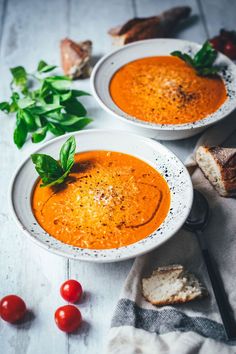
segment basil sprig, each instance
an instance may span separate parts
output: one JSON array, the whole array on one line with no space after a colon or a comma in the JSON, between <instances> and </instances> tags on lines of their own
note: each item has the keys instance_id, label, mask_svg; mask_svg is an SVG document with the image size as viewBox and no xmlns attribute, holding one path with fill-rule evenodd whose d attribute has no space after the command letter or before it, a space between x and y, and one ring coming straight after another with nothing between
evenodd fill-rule
<instances>
[{"instance_id":1,"label":"basil sprig","mask_svg":"<svg viewBox=\"0 0 236 354\"><path fill-rule=\"evenodd\" d=\"M206 76L213 75L217 74L222 68L218 66L213 66L217 56L217 52L213 47L207 40L203 45L201 49L192 57L189 55L185 53L183 53L179 51L173 51L170 55L175 56L181 59L194 68L198 74L198 75L202 76Z\"/></svg>"},{"instance_id":2,"label":"basil sprig","mask_svg":"<svg viewBox=\"0 0 236 354\"><path fill-rule=\"evenodd\" d=\"M75 138L72 135L62 146L60 152L60 160L59 162L50 156L45 154L32 154L31 157L32 161L35 165L35 168L41 178L43 183L39 187L47 187L60 184L64 182L66 178L69 174L74 163L74 158L76 146Z\"/></svg>"},{"instance_id":3,"label":"basil sprig","mask_svg":"<svg viewBox=\"0 0 236 354\"><path fill-rule=\"evenodd\" d=\"M12 80L11 84L12 94L9 102L5 101L0 103L0 109L8 114L12 113L16 113L16 124L13 136L14 141L19 149L23 146L29 133L33 143L38 143L45 139L48 132L56 136L62 135L67 132L71 132L83 129L88 124L92 121L90 118L86 117L87 113L86 109L78 99L79 97L89 95L88 93L80 90L71 89L71 79L66 76L55 75L51 76L47 74L57 67L53 65L50 65L43 61L40 61L37 67L36 75L27 73L24 67L20 66L10 69L12 76Z\"/></svg>"}]
</instances>

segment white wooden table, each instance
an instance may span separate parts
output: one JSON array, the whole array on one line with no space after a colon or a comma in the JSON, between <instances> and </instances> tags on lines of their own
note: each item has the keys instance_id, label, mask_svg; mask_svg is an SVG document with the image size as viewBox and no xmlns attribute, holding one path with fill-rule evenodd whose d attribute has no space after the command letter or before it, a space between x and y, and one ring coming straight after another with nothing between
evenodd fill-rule
<instances>
[{"instance_id":1,"label":"white wooden table","mask_svg":"<svg viewBox=\"0 0 236 354\"><path fill-rule=\"evenodd\" d=\"M113 264L92 264L68 260L47 252L28 241L15 225L10 216L7 202L9 181L20 161L37 147L29 142L19 152L12 142L12 135L14 120L0 113L0 160L1 164L0 185L0 297L12 293L18 294L24 298L31 312L30 319L20 326L11 326L0 320L0 353L5 354L45 354L104 353L104 345L112 314L123 283L132 264L132 260ZM22 64L29 70L33 71L41 58L51 63L59 65L59 40L67 36L75 40L92 39L94 46L93 56L99 57L109 52L112 48L111 40L107 34L108 29L135 16L147 16L157 14L171 6L188 5L192 7L194 19L189 26L176 33L176 37L187 39L201 43L209 36L215 35L221 27L236 29L235 22L236 2L229 0L158 0L96 0L92 1L80 0L0 0L0 92L1 100L7 98L9 94L10 67ZM84 285L85 297L80 305L84 322L79 334L67 335L59 331L54 323L54 310L64 303L59 294L59 286L66 278L76 278ZM95 120L88 128L125 129L123 125L101 110L93 98L86 98L86 103L89 108L89 115ZM196 138L188 140L164 143L169 147L183 160L191 150ZM89 90L89 79L75 83L78 88Z\"/></svg>"}]
</instances>

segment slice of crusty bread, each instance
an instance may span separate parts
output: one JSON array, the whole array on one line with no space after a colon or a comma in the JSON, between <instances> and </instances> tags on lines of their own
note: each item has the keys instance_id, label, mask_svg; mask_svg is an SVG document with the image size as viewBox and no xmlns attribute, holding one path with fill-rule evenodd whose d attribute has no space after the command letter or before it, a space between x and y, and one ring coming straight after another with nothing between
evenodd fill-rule
<instances>
[{"instance_id":1,"label":"slice of crusty bread","mask_svg":"<svg viewBox=\"0 0 236 354\"><path fill-rule=\"evenodd\" d=\"M230 197L236 196L236 148L211 147L201 146L196 150L196 161L202 171L221 196Z\"/></svg>"},{"instance_id":2,"label":"slice of crusty bread","mask_svg":"<svg viewBox=\"0 0 236 354\"><path fill-rule=\"evenodd\" d=\"M92 49L92 42L89 40L77 43L68 38L64 38L66 39L61 40L60 46L61 52L61 61L63 70L66 75L73 79L80 78L85 78L90 76L91 69L90 64L91 55Z\"/></svg>"},{"instance_id":3,"label":"slice of crusty bread","mask_svg":"<svg viewBox=\"0 0 236 354\"><path fill-rule=\"evenodd\" d=\"M160 267L153 271L152 275L150 277L142 279L142 293L146 300L157 306L163 306L171 304L182 303L188 302L195 299L200 298L207 294L207 292L198 279L194 275L187 272L182 265L169 265L171 266Z\"/></svg>"},{"instance_id":4,"label":"slice of crusty bread","mask_svg":"<svg viewBox=\"0 0 236 354\"><path fill-rule=\"evenodd\" d=\"M183 20L187 19L191 11L191 8L187 6L182 6L178 7L175 7L168 10L159 15L145 18L134 18L128 21L124 24L111 29L107 32L113 37L115 44L122 45L141 40L155 38L161 38L168 37L173 31L178 23Z\"/></svg>"}]
</instances>

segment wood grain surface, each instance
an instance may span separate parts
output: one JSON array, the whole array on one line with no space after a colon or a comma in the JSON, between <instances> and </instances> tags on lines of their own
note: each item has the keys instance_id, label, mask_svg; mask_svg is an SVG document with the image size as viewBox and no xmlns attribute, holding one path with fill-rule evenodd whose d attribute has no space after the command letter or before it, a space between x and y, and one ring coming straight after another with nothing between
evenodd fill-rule
<instances>
[{"instance_id":1,"label":"wood grain surface","mask_svg":"<svg viewBox=\"0 0 236 354\"><path fill-rule=\"evenodd\" d=\"M11 140L15 120L0 112L0 158L1 164L0 187L0 297L10 293L22 295L31 311L23 324L15 326L9 325L0 320L0 353L5 354L74 354L78 353L99 354L105 352L104 347L111 317L123 283L132 264L132 260L113 264L92 264L68 260L47 252L31 243L17 228L11 218L8 206L8 194L9 182L18 164L31 152L38 147L29 142L19 152ZM40 59L59 65L59 40L67 36L75 40L92 39L94 46L94 63L100 57L113 49L111 38L106 34L109 28L122 23L134 16L147 16L157 14L164 10L176 5L187 5L192 7L192 17L187 26L181 26L175 37L201 42L218 32L221 27L231 29L235 28L235 18L236 2L229 0L224 1L218 0L110 0L40 0L0 0L0 95L2 100L9 96L10 67L22 64L30 71L34 70ZM67 335L59 331L54 323L54 310L64 303L59 294L59 286L67 278L76 278L84 285L85 295L80 306L84 320L81 330L77 334ZM127 129L123 124L101 110L93 98L83 98L89 110L89 115L95 120L88 128ZM163 143L184 159L190 153L197 137L183 141ZM77 88L89 90L89 79L75 82Z\"/></svg>"}]
</instances>

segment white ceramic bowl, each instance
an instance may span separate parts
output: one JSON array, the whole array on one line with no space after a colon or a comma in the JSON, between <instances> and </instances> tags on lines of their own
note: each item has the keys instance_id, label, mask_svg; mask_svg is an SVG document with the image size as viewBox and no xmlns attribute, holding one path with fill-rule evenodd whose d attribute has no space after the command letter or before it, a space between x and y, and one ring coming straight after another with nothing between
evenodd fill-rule
<instances>
[{"instance_id":1,"label":"white ceramic bowl","mask_svg":"<svg viewBox=\"0 0 236 354\"><path fill-rule=\"evenodd\" d=\"M112 119L120 119L131 125L134 132L142 135L148 137L165 140L173 140L186 138L194 135L200 132L209 126L217 122L225 117L236 108L236 67L232 61L222 54L218 54L216 65L222 65L228 68L220 74L226 86L228 97L221 107L217 111L203 119L193 123L173 125L173 124L162 124L149 123L138 119L127 114L118 107L113 101L109 91L109 86L111 78L118 69L124 65L136 59L153 56L160 56L169 55L172 51L177 50L188 53L195 53L200 49L200 45L192 42L176 39L151 39L149 40L139 41L125 46L105 56L98 62L93 70L91 77L91 86L93 94L101 107L113 115Z\"/></svg>"},{"instance_id":2,"label":"white ceramic bowl","mask_svg":"<svg viewBox=\"0 0 236 354\"><path fill-rule=\"evenodd\" d=\"M191 209L193 194L191 179L185 167L177 157L165 147L155 141L133 134L119 131L97 130L87 130L74 134L77 145L77 152L82 152L92 150L104 150L117 151L133 155L145 161L158 170L164 177L168 183L171 193L171 204L169 212L166 218L160 227L156 231L146 238L136 243L123 247L113 249L101 250L92 250L75 247L61 242L56 239L43 230L37 222L32 212L31 205L31 196L36 180L38 176L30 157L23 162L16 172L11 184L10 193L10 203L14 218L20 228L23 232L22 237L28 236L32 241L48 250L60 255L70 258L98 262L105 262L118 261L134 257L147 252L157 247L166 241L178 231L185 221ZM52 140L41 147L37 152L51 155L56 159L61 146L68 138L68 134Z\"/></svg>"}]
</instances>

